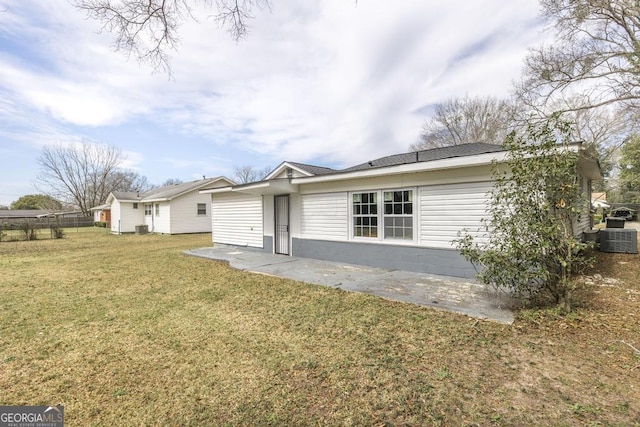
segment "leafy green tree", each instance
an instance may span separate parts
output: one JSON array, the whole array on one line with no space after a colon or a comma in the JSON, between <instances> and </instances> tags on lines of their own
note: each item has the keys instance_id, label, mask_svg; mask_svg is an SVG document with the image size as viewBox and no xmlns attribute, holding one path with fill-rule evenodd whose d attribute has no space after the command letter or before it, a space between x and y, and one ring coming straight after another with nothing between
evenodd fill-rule
<instances>
[{"instance_id":1,"label":"leafy green tree","mask_svg":"<svg viewBox=\"0 0 640 427\"><path fill-rule=\"evenodd\" d=\"M640 203L640 135L635 134L627 139L620 152L620 173L619 178L620 196L622 202L629 203Z\"/></svg>"},{"instance_id":2,"label":"leafy green tree","mask_svg":"<svg viewBox=\"0 0 640 427\"><path fill-rule=\"evenodd\" d=\"M60 210L63 208L63 204L50 196L42 194L33 194L22 196L11 204L11 209L16 210Z\"/></svg>"},{"instance_id":3,"label":"leafy green tree","mask_svg":"<svg viewBox=\"0 0 640 427\"><path fill-rule=\"evenodd\" d=\"M571 146L571 131L569 125L556 119L528 125L526 131L519 137L512 133L503 143L508 150L507 165L495 162L492 167L492 174L495 180L488 208L488 216L478 234L462 233L456 243L465 258L481 268L477 277L484 283L533 303L548 302L550 298L569 312L574 274L589 261L584 251L586 245L579 242L575 237L574 226L586 201L579 191L578 169L578 156Z\"/></svg>"}]
</instances>

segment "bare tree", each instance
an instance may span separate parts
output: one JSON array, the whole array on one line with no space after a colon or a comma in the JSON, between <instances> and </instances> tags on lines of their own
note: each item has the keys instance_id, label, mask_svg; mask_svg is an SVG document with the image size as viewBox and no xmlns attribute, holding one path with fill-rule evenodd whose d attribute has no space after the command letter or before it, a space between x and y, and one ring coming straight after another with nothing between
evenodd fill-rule
<instances>
[{"instance_id":1,"label":"bare tree","mask_svg":"<svg viewBox=\"0 0 640 427\"><path fill-rule=\"evenodd\" d=\"M501 143L513 126L518 110L517 106L512 101L490 97L467 97L451 99L436 105L434 116L427 120L423 127L420 142L411 145L409 149L418 150L477 142Z\"/></svg>"},{"instance_id":2,"label":"bare tree","mask_svg":"<svg viewBox=\"0 0 640 427\"><path fill-rule=\"evenodd\" d=\"M611 105L598 107L589 107L589 97L582 95L574 95L569 97L557 100L552 103L542 111L535 114L535 121L547 116L551 116L553 112L561 112L562 119L571 124L570 134L573 140L582 142L586 147L594 152L600 163L603 174L605 180L597 182L595 188L599 191L605 191L609 177L617 166L616 159L620 148L628 138L628 135L638 131L638 122L637 111L618 106Z\"/></svg>"},{"instance_id":3,"label":"bare tree","mask_svg":"<svg viewBox=\"0 0 640 427\"><path fill-rule=\"evenodd\" d=\"M553 44L532 49L525 62L525 74L522 82L517 85L516 91L526 104L537 109L543 108L555 99L566 96L572 90L587 96L588 103L570 107L575 110L602 106L615 103L637 108L640 104L640 3L636 0L541 0L544 14L557 31Z\"/></svg>"},{"instance_id":4,"label":"bare tree","mask_svg":"<svg viewBox=\"0 0 640 427\"><path fill-rule=\"evenodd\" d=\"M154 188L155 186L148 182L147 178L132 170L118 169L109 176L107 188L108 190L102 201L106 200L106 196L111 192L115 191L130 192L145 192Z\"/></svg>"},{"instance_id":5,"label":"bare tree","mask_svg":"<svg viewBox=\"0 0 640 427\"><path fill-rule=\"evenodd\" d=\"M267 166L261 169L256 169L250 165L246 165L242 166L234 166L234 176L237 182L241 184L259 181L263 179L271 172L271 168Z\"/></svg>"},{"instance_id":6,"label":"bare tree","mask_svg":"<svg viewBox=\"0 0 640 427\"><path fill-rule=\"evenodd\" d=\"M75 0L76 7L85 11L89 17L101 21L105 30L115 34L114 49L136 58L140 61L147 62L157 71L171 72L169 56L167 50L175 50L179 42L178 30L181 24L188 20L198 21L193 13L193 5L202 4L217 11L214 17L219 26L227 29L234 41L239 41L249 33L249 21L254 18L254 11L270 7L270 0Z\"/></svg>"},{"instance_id":7,"label":"bare tree","mask_svg":"<svg viewBox=\"0 0 640 427\"><path fill-rule=\"evenodd\" d=\"M171 179L167 179L162 185L163 186L175 185L183 183L183 181L179 179L175 178L169 178Z\"/></svg>"},{"instance_id":8,"label":"bare tree","mask_svg":"<svg viewBox=\"0 0 640 427\"><path fill-rule=\"evenodd\" d=\"M65 145L61 144L45 147L38 159L38 163L41 169L36 181L36 186L42 193L69 204L76 206L86 215L90 215L90 208L96 206L105 201L111 191L144 191L150 187L144 178L134 172L120 169L120 164L126 159L119 148L111 146L84 141L79 144L71 145Z\"/></svg>"}]
</instances>

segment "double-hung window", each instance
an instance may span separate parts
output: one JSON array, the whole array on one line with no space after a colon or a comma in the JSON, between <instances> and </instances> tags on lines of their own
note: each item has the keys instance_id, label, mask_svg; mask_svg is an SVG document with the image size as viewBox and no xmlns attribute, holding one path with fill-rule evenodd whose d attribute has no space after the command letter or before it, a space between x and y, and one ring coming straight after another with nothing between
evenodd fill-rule
<instances>
[{"instance_id":1,"label":"double-hung window","mask_svg":"<svg viewBox=\"0 0 640 427\"><path fill-rule=\"evenodd\" d=\"M144 215L147 216L151 216L152 214L152 205L150 204L145 204L144 207Z\"/></svg>"},{"instance_id":2,"label":"double-hung window","mask_svg":"<svg viewBox=\"0 0 640 427\"><path fill-rule=\"evenodd\" d=\"M413 190L399 190L397 191L384 191L384 211L383 215L384 229L384 239L391 239L413 240Z\"/></svg>"},{"instance_id":3,"label":"double-hung window","mask_svg":"<svg viewBox=\"0 0 640 427\"><path fill-rule=\"evenodd\" d=\"M414 241L414 189L401 189L399 190L383 190L352 193L352 234L354 238L365 238L391 241L395 240Z\"/></svg>"},{"instance_id":4,"label":"double-hung window","mask_svg":"<svg viewBox=\"0 0 640 427\"><path fill-rule=\"evenodd\" d=\"M155 215L156 217L160 216L160 207L159 203L156 203L155 206Z\"/></svg>"},{"instance_id":5,"label":"double-hung window","mask_svg":"<svg viewBox=\"0 0 640 427\"><path fill-rule=\"evenodd\" d=\"M366 192L364 193L353 193L353 231L355 237L367 237L378 238L378 192Z\"/></svg>"},{"instance_id":6,"label":"double-hung window","mask_svg":"<svg viewBox=\"0 0 640 427\"><path fill-rule=\"evenodd\" d=\"M202 216L206 215L206 203L197 203L197 214L198 216Z\"/></svg>"}]
</instances>

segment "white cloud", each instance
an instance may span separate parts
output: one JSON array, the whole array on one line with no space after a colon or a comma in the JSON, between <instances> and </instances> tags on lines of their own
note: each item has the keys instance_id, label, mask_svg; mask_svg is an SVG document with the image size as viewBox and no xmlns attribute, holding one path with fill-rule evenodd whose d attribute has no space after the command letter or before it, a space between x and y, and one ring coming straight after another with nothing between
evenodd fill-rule
<instances>
[{"instance_id":1,"label":"white cloud","mask_svg":"<svg viewBox=\"0 0 640 427\"><path fill-rule=\"evenodd\" d=\"M315 4L317 10L298 19L276 7L272 15L260 16L250 39L236 46L206 26L186 26L180 53L174 58L177 92L185 89L183 78L189 69L189 108L166 111L171 121L188 132L216 135L243 145L249 150L302 161L323 158L345 163L405 149L417 136L423 117L411 113L424 105L469 93L506 95L509 89L508 82L517 76L525 48L537 32L531 25L536 12L529 1L518 1L506 6L500 1L476 2L465 8L438 2L359 3L357 9L336 0ZM214 94L200 95L198 88L206 87ZM203 40L211 40L212 50L205 50ZM475 50L478 40L488 40ZM466 57L457 59L461 52L466 52Z\"/></svg>"},{"instance_id":2,"label":"white cloud","mask_svg":"<svg viewBox=\"0 0 640 427\"><path fill-rule=\"evenodd\" d=\"M462 4L455 2L403 0L352 3L336 0L317 2L277 1L271 11L258 12L249 38L237 44L208 17L212 12L199 5L194 12L201 23L186 22L181 28L181 43L172 60L175 81L163 75L151 75L149 66L140 66L109 50L111 34L97 34L99 23L87 19L65 2L5 0L10 22L2 32L17 43L21 37L29 41L35 60L12 50L0 54L0 90L11 94L14 101L47 116L61 127L74 126L93 127L134 126L143 119L177 136L204 138L220 149L231 147L275 160L324 161L347 165L382 155L403 151L417 138L424 117L415 112L422 107L464 94L507 95L510 81L516 77L527 45L536 39L537 2L529 0L479 0ZM150 146L145 154L137 147L130 166L139 168L155 149ZM120 140L112 142L127 149L131 141ZM194 159L196 168L203 159Z\"/></svg>"}]
</instances>

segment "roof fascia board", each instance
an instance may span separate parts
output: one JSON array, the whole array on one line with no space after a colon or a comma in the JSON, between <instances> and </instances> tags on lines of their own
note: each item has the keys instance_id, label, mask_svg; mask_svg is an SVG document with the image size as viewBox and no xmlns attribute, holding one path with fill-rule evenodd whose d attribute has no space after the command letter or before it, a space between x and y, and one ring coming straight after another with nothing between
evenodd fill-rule
<instances>
[{"instance_id":1,"label":"roof fascia board","mask_svg":"<svg viewBox=\"0 0 640 427\"><path fill-rule=\"evenodd\" d=\"M478 166L490 164L493 160L504 161L507 154L506 150L501 152L486 153L480 155L450 158L426 162L413 163L394 166L382 167L369 170L364 170L333 174L292 179L292 184L304 184L362 178L409 173L474 166Z\"/></svg>"},{"instance_id":2,"label":"roof fascia board","mask_svg":"<svg viewBox=\"0 0 640 427\"><path fill-rule=\"evenodd\" d=\"M235 192L262 195L285 193L294 193L298 191L298 186L290 184L289 179L283 179L279 180L264 181L244 186L232 187L232 191Z\"/></svg>"},{"instance_id":3,"label":"roof fascia board","mask_svg":"<svg viewBox=\"0 0 640 427\"><path fill-rule=\"evenodd\" d=\"M238 185L239 186L231 186L213 189L203 190L200 191L201 194L211 194L234 193L242 193L263 195L290 192L297 192L297 186L290 184L288 179L284 180L279 180L263 181L255 183Z\"/></svg>"},{"instance_id":4,"label":"roof fascia board","mask_svg":"<svg viewBox=\"0 0 640 427\"><path fill-rule=\"evenodd\" d=\"M223 187L211 189L200 190L198 194L211 194L220 193L231 192L232 190L232 186L226 186L228 187Z\"/></svg>"}]
</instances>

